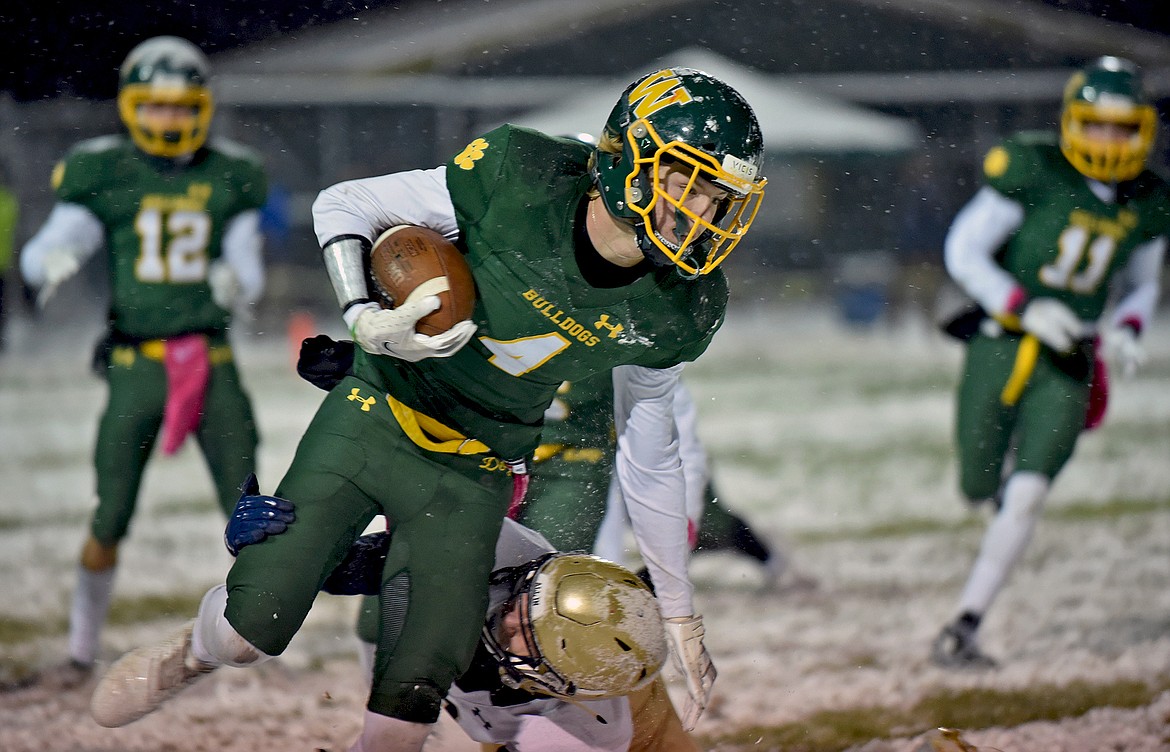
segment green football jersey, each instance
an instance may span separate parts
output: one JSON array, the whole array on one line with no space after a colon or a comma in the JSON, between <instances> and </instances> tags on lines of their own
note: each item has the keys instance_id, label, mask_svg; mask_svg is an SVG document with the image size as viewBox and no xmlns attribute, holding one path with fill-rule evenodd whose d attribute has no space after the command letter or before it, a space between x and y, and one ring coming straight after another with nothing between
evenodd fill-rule
<instances>
[{"instance_id":1,"label":"green football jersey","mask_svg":"<svg viewBox=\"0 0 1170 752\"><path fill-rule=\"evenodd\" d=\"M612 453L614 441L614 418L613 414L614 396L612 372L604 372L575 381L563 383L557 390L555 399L546 413L546 420L541 439L541 443L583 448L600 448Z\"/></svg>"},{"instance_id":2,"label":"green football jersey","mask_svg":"<svg viewBox=\"0 0 1170 752\"><path fill-rule=\"evenodd\" d=\"M214 304L207 281L209 265L221 255L221 243L228 221L243 211L260 208L265 200L268 185L257 155L230 142L218 141L197 153L192 164L180 167L171 162L142 154L126 136L109 136L86 141L74 147L54 169L53 186L60 201L85 206L104 224L111 294L111 321L116 331L133 338L163 338L196 331L221 332L228 326L229 312Z\"/></svg>"},{"instance_id":3,"label":"green football jersey","mask_svg":"<svg viewBox=\"0 0 1170 752\"><path fill-rule=\"evenodd\" d=\"M1085 179L1061 153L1054 134L1019 134L990 151L983 162L986 184L1025 207L1022 226L996 254L1000 264L1021 283L1029 297L1053 297L1063 301L1084 320L1097 320L1106 305L1110 277L1127 263L1135 248L1159 235L1170 234L1170 191L1165 181L1148 170L1119 188L1119 200L1113 204L1103 202L1090 191Z\"/></svg>"},{"instance_id":4,"label":"green football jersey","mask_svg":"<svg viewBox=\"0 0 1170 752\"><path fill-rule=\"evenodd\" d=\"M586 282L576 262L575 243L584 242L578 229L592 182L588 168L589 146L505 125L473 141L447 165L447 183L461 235L459 240L476 282L475 337L453 357L410 362L358 352L354 370L361 378L384 387L401 401L481 441L506 459L529 455L539 440L544 412L561 384L628 363L660 369L698 358L724 320L728 291L721 270L692 280L683 279L673 268L655 269L624 286L597 289Z\"/></svg>"}]
</instances>

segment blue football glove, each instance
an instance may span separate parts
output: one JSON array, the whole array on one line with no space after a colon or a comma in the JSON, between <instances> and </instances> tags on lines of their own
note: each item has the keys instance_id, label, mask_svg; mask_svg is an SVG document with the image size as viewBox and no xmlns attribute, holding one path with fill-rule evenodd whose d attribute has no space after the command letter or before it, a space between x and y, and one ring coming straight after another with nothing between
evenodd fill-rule
<instances>
[{"instance_id":1,"label":"blue football glove","mask_svg":"<svg viewBox=\"0 0 1170 752\"><path fill-rule=\"evenodd\" d=\"M241 496L228 521L225 531L225 545L229 553L234 557L246 546L261 542L271 535L277 535L286 531L289 524L295 520L294 506L291 501L277 497L260 495L258 481L254 473L251 473L240 487Z\"/></svg>"}]
</instances>

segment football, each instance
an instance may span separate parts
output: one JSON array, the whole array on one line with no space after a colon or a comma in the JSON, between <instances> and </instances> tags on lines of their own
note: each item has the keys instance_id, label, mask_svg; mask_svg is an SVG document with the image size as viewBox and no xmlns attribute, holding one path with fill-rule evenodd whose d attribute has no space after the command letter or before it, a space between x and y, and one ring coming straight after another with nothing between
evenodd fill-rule
<instances>
[{"instance_id":1,"label":"football","mask_svg":"<svg viewBox=\"0 0 1170 752\"><path fill-rule=\"evenodd\" d=\"M437 293L441 303L438 309L419 320L415 328L418 333L431 336L445 332L457 323L471 317L475 300L475 288L470 268L458 248L439 233L421 226L399 225L386 230L374 242L370 256L370 274L372 291L383 308L393 308L408 297L419 285L437 279L445 280L446 290Z\"/></svg>"}]
</instances>

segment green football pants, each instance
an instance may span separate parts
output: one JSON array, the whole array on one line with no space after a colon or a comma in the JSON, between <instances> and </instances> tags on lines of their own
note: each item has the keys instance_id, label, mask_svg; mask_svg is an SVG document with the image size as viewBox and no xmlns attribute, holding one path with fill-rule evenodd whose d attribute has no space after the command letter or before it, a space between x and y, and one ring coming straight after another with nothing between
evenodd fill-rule
<instances>
[{"instance_id":1,"label":"green football pants","mask_svg":"<svg viewBox=\"0 0 1170 752\"><path fill-rule=\"evenodd\" d=\"M607 499L613 466L613 450L580 450L571 448L534 466L527 497L517 521L526 526L543 534L558 551L592 551L598 530L606 511Z\"/></svg>"},{"instance_id":2,"label":"green football pants","mask_svg":"<svg viewBox=\"0 0 1170 752\"><path fill-rule=\"evenodd\" d=\"M1010 335L993 338L978 334L968 342L965 366L958 392L956 430L961 491L971 499L989 498L998 491L1006 455L1014 443L1016 451L1016 470L1041 473L1052 480L1071 457L1084 424L1089 395L1092 368L1081 363L1082 374L1070 375L1069 359L1059 359L1049 348L1042 347L1034 367L1015 404L1004 404L1004 389L1012 375L1022 338Z\"/></svg>"},{"instance_id":3,"label":"green football pants","mask_svg":"<svg viewBox=\"0 0 1170 752\"><path fill-rule=\"evenodd\" d=\"M98 505L91 522L92 536L104 545L113 545L125 537L135 510L143 473L160 431L167 394L167 378L163 363L144 356L133 346L119 346L119 354L107 369L108 401L99 423L95 453ZM194 436L205 458L216 489L218 502L226 515L232 513L239 496L238 486L255 467L257 432L248 398L242 387L235 365L230 361L212 365L200 424Z\"/></svg>"},{"instance_id":4,"label":"green football pants","mask_svg":"<svg viewBox=\"0 0 1170 752\"><path fill-rule=\"evenodd\" d=\"M281 653L302 624L322 584L375 515L386 515L392 535L380 593L385 617L381 620L369 710L419 724L435 722L448 686L469 666L487 607L487 584L493 564L495 545L510 498L511 480L506 467L495 456L446 454L422 450L405 435L392 414L385 395L351 375L329 392L301 441L290 468L275 493L296 504L296 522L284 533L242 550L228 576L227 619L242 637L269 656Z\"/></svg>"}]
</instances>

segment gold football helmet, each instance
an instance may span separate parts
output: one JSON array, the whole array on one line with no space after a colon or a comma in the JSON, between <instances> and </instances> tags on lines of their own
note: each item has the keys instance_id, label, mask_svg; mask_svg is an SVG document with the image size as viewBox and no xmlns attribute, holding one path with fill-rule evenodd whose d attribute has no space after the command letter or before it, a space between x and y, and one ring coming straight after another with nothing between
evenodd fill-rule
<instances>
[{"instance_id":1,"label":"gold football helmet","mask_svg":"<svg viewBox=\"0 0 1170 752\"><path fill-rule=\"evenodd\" d=\"M663 623L653 594L635 574L618 565L591 555L556 553L545 556L521 567L501 570L493 575L493 587L508 586L511 594L492 609L485 624L483 639L490 653L499 661L503 682L512 687L554 696L592 699L625 695L647 686L659 672L668 654ZM518 624L524 650L508 650L516 644L508 623Z\"/></svg>"},{"instance_id":2,"label":"gold football helmet","mask_svg":"<svg viewBox=\"0 0 1170 752\"><path fill-rule=\"evenodd\" d=\"M1154 107L1147 102L1143 93L1140 75L1136 66L1127 60L1109 56L1100 58L1072 76L1065 88L1061 121L1061 150L1070 163L1085 176L1104 182L1118 182L1133 179L1142 171L1155 138L1157 119ZM1109 123L1129 128L1133 133L1127 140L1117 141L1094 138L1087 134L1085 127L1093 123Z\"/></svg>"},{"instance_id":3,"label":"gold football helmet","mask_svg":"<svg viewBox=\"0 0 1170 752\"><path fill-rule=\"evenodd\" d=\"M211 93L208 87L209 67L206 57L198 47L182 38L170 36L160 36L143 41L131 51L121 67L118 98L119 114L137 147L147 154L160 157L173 158L193 153L203 145L207 138L214 107ZM166 104L189 108L191 114L177 122L157 123L144 115L143 104Z\"/></svg>"}]
</instances>

